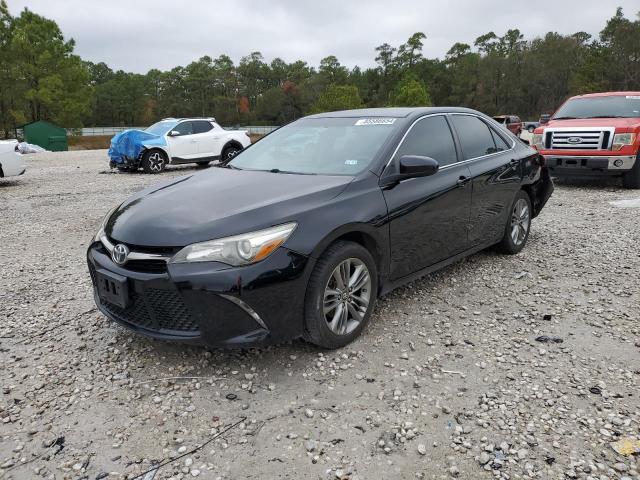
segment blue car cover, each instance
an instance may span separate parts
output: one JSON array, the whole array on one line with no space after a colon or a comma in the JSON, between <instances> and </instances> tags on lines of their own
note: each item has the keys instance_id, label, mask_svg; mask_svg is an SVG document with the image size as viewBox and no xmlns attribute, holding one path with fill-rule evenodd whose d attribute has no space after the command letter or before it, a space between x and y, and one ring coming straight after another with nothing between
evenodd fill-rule
<instances>
[{"instance_id":1,"label":"blue car cover","mask_svg":"<svg viewBox=\"0 0 640 480\"><path fill-rule=\"evenodd\" d=\"M134 160L138 158L143 149L151 144L159 146L165 146L166 142L164 137L139 130L126 130L112 137L108 155L112 162L119 164L125 163L126 159Z\"/></svg>"}]
</instances>

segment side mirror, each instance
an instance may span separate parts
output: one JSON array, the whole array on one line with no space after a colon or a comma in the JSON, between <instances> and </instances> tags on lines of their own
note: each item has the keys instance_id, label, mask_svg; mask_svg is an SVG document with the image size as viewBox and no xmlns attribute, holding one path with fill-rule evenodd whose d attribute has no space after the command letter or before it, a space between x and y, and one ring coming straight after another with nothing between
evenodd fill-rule
<instances>
[{"instance_id":1,"label":"side mirror","mask_svg":"<svg viewBox=\"0 0 640 480\"><path fill-rule=\"evenodd\" d=\"M168 136L172 137L179 136L181 135L179 131L173 130L169 132Z\"/></svg>"},{"instance_id":2,"label":"side mirror","mask_svg":"<svg viewBox=\"0 0 640 480\"><path fill-rule=\"evenodd\" d=\"M429 157L414 155L403 155L397 162L397 173L392 174L382 179L382 186L390 186L395 184L402 180L412 178L430 176L436 173L439 168L438 162L434 159Z\"/></svg>"},{"instance_id":3,"label":"side mirror","mask_svg":"<svg viewBox=\"0 0 640 480\"><path fill-rule=\"evenodd\" d=\"M549 114L543 114L540 116L539 123L542 125L544 125L548 123L551 117L551 115Z\"/></svg>"},{"instance_id":4,"label":"side mirror","mask_svg":"<svg viewBox=\"0 0 640 480\"><path fill-rule=\"evenodd\" d=\"M417 177L430 176L436 173L439 168L438 162L432 158L428 157L412 155L405 155L399 158L399 167L400 173L408 177Z\"/></svg>"}]
</instances>

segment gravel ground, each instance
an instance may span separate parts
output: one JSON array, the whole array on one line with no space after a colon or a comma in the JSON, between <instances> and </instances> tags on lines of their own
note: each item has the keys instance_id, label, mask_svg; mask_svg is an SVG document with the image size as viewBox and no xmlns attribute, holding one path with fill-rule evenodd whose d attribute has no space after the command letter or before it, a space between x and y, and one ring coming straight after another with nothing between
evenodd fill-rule
<instances>
[{"instance_id":1,"label":"gravel ground","mask_svg":"<svg viewBox=\"0 0 640 480\"><path fill-rule=\"evenodd\" d=\"M0 202L3 211L0 238L0 398L0 478L130 478L171 457L154 478L271 478L354 479L441 478L640 479L639 457L616 454L611 442L640 435L640 257L638 252L640 193L622 190L616 183L561 183L541 216L535 220L527 248L517 257L484 252L394 292L382 299L368 329L357 342L340 351L320 351L300 341L263 350L221 351L149 341L114 325L95 310L84 251L102 216L114 204L161 177L140 174L107 174L105 150L29 155L27 173L21 178L0 180ZM188 166L167 170L165 177L195 171ZM561 343L535 341L541 335L560 337Z\"/></svg>"}]
</instances>

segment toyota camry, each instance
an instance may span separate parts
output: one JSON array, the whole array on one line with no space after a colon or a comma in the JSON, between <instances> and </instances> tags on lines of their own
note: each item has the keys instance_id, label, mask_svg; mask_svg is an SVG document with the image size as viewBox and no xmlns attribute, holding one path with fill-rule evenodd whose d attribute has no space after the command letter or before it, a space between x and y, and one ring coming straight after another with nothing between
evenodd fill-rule
<instances>
[{"instance_id":1,"label":"toyota camry","mask_svg":"<svg viewBox=\"0 0 640 480\"><path fill-rule=\"evenodd\" d=\"M369 320L379 297L397 287L490 246L509 254L518 254L526 244L532 220L539 214L554 189L542 156L487 116L469 109L437 107L352 110L312 115L282 127L237 155L225 168L215 168L166 181L137 193L107 214L86 253L97 306L105 316L139 333L156 338L220 346L262 345L301 337L323 348L339 348L357 338Z\"/></svg>"}]
</instances>

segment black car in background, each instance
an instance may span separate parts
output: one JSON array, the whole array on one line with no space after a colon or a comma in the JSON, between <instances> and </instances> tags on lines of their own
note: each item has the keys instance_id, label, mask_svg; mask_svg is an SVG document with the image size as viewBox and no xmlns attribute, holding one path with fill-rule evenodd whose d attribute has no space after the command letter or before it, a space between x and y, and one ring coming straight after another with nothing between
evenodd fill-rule
<instances>
[{"instance_id":1,"label":"black car in background","mask_svg":"<svg viewBox=\"0 0 640 480\"><path fill-rule=\"evenodd\" d=\"M344 346L358 336L371 316L378 297L403 284L492 245L509 254L518 253L526 244L532 219L539 214L554 189L542 157L487 116L464 108L398 108L344 111L309 116L285 126L243 151L225 168L215 168L174 179L138 192L107 215L87 252L97 306L109 318L140 333L158 338L222 346L241 346L270 343L300 337L328 349Z\"/></svg>"}]
</instances>

